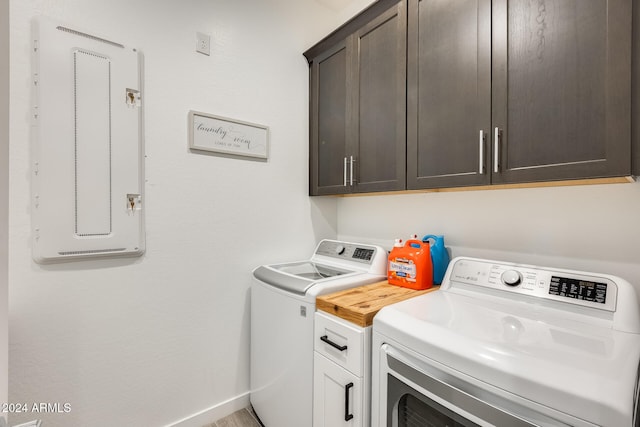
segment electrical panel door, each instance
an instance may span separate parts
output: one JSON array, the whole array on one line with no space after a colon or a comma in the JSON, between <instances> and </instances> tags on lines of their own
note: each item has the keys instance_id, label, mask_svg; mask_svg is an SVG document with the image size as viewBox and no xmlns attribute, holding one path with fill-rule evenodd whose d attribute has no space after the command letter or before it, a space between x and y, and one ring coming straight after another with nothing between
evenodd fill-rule
<instances>
[{"instance_id":1,"label":"electrical panel door","mask_svg":"<svg viewBox=\"0 0 640 427\"><path fill-rule=\"evenodd\" d=\"M87 257L141 255L145 248L144 218L143 213L144 164L142 92L142 54L117 42L39 17L33 26L33 88L32 135L32 246L34 259L40 263Z\"/></svg>"}]
</instances>

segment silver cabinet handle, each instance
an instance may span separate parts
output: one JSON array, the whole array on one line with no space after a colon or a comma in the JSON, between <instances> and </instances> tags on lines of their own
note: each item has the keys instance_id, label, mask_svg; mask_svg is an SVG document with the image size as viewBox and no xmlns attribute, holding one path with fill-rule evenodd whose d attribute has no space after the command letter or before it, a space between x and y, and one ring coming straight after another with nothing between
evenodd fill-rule
<instances>
[{"instance_id":1,"label":"silver cabinet handle","mask_svg":"<svg viewBox=\"0 0 640 427\"><path fill-rule=\"evenodd\" d=\"M495 128L494 143L494 167L493 172L495 173L499 173L500 169L500 150L499 152L500 146L500 142L501 132L498 126Z\"/></svg>"},{"instance_id":2,"label":"silver cabinet handle","mask_svg":"<svg viewBox=\"0 0 640 427\"><path fill-rule=\"evenodd\" d=\"M344 175L343 182L343 186L347 187L347 158L345 155L344 159L343 174Z\"/></svg>"},{"instance_id":3,"label":"silver cabinet handle","mask_svg":"<svg viewBox=\"0 0 640 427\"><path fill-rule=\"evenodd\" d=\"M479 174L483 174L485 173L484 166L484 150L485 140L484 131L480 129L479 134L479 165L478 170Z\"/></svg>"},{"instance_id":4,"label":"silver cabinet handle","mask_svg":"<svg viewBox=\"0 0 640 427\"><path fill-rule=\"evenodd\" d=\"M353 186L354 182L354 163L355 161L353 156L350 156L350 185Z\"/></svg>"}]
</instances>

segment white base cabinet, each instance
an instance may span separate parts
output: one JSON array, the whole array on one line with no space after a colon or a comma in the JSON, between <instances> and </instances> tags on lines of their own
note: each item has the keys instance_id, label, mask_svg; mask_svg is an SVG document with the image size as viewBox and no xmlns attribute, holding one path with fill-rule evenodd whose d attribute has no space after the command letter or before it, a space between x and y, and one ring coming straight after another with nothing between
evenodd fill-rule
<instances>
[{"instance_id":1,"label":"white base cabinet","mask_svg":"<svg viewBox=\"0 0 640 427\"><path fill-rule=\"evenodd\" d=\"M314 378L313 427L364 427L369 425L370 419L371 338L371 326L363 328L335 316L319 311L315 313L314 350Z\"/></svg>"},{"instance_id":2,"label":"white base cabinet","mask_svg":"<svg viewBox=\"0 0 640 427\"><path fill-rule=\"evenodd\" d=\"M314 408L313 423L314 427L322 427L363 426L362 413L364 395L362 385L362 379L315 352L314 357Z\"/></svg>"}]
</instances>

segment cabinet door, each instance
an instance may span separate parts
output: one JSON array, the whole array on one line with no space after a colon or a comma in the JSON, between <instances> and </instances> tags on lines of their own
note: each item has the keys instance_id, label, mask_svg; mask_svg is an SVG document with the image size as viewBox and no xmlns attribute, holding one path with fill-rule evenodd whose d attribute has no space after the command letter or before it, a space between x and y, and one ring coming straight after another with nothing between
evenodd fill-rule
<instances>
[{"instance_id":1,"label":"cabinet door","mask_svg":"<svg viewBox=\"0 0 640 427\"><path fill-rule=\"evenodd\" d=\"M363 397L362 380L316 352L314 352L314 388L313 427L363 427Z\"/></svg>"},{"instance_id":2,"label":"cabinet door","mask_svg":"<svg viewBox=\"0 0 640 427\"><path fill-rule=\"evenodd\" d=\"M406 3L401 1L357 31L349 40L352 44L351 69L352 77L351 100L349 112L350 144L350 155L354 155L354 191L361 192L396 190L405 188L406 124Z\"/></svg>"},{"instance_id":3,"label":"cabinet door","mask_svg":"<svg viewBox=\"0 0 640 427\"><path fill-rule=\"evenodd\" d=\"M498 145L498 165L492 165L494 183L525 182L628 175L631 171L630 156L631 0L494 0L493 15L493 143Z\"/></svg>"},{"instance_id":4,"label":"cabinet door","mask_svg":"<svg viewBox=\"0 0 640 427\"><path fill-rule=\"evenodd\" d=\"M412 189L488 184L490 179L486 165L490 139L486 139L491 127L491 0L461 0L453 1L431 0L409 0L408 27L408 38L407 159L407 188Z\"/></svg>"},{"instance_id":5,"label":"cabinet door","mask_svg":"<svg viewBox=\"0 0 640 427\"><path fill-rule=\"evenodd\" d=\"M310 195L337 194L348 193L350 189L346 184L346 164L347 96L349 86L347 69L348 61L346 42L343 42L313 59L311 65L310 90L310 151L309 155L310 167Z\"/></svg>"}]
</instances>

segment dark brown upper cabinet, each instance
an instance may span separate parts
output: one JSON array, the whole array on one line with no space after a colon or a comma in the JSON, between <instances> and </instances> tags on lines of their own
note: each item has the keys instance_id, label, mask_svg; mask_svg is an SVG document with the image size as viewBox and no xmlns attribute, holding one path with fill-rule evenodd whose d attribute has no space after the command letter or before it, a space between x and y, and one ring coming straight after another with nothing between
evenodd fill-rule
<instances>
[{"instance_id":1,"label":"dark brown upper cabinet","mask_svg":"<svg viewBox=\"0 0 640 427\"><path fill-rule=\"evenodd\" d=\"M464 186L489 184L491 178L488 167L491 120L491 0L448 1L408 0L407 137L407 185L409 189Z\"/></svg>"},{"instance_id":2,"label":"dark brown upper cabinet","mask_svg":"<svg viewBox=\"0 0 640 427\"><path fill-rule=\"evenodd\" d=\"M492 136L492 183L529 182L631 175L631 72L632 0L549 0L534 2L527 0L493 0Z\"/></svg>"},{"instance_id":3,"label":"dark brown upper cabinet","mask_svg":"<svg viewBox=\"0 0 640 427\"><path fill-rule=\"evenodd\" d=\"M311 194L342 194L350 191L350 187L346 185L347 181L347 104L350 99L347 87L349 58L346 40L314 58L311 68L310 125L310 171L310 186Z\"/></svg>"},{"instance_id":4,"label":"dark brown upper cabinet","mask_svg":"<svg viewBox=\"0 0 640 427\"><path fill-rule=\"evenodd\" d=\"M631 175L631 0L549 0L534 2L527 0L470 0L450 1L408 0L408 189L550 181Z\"/></svg>"},{"instance_id":5,"label":"dark brown upper cabinet","mask_svg":"<svg viewBox=\"0 0 640 427\"><path fill-rule=\"evenodd\" d=\"M366 21L359 17L344 26L305 53L310 65L310 194L314 195L405 190L406 134L406 4L402 1L379 1L365 11Z\"/></svg>"},{"instance_id":6,"label":"dark brown upper cabinet","mask_svg":"<svg viewBox=\"0 0 640 427\"><path fill-rule=\"evenodd\" d=\"M312 195L577 180L582 179L628 177L640 169L640 131L632 127L632 114L640 118L640 47L640 8L632 8L632 0L402 0L380 0L305 53L311 67L310 106L310 191ZM632 65L632 46L636 56Z\"/></svg>"}]
</instances>

